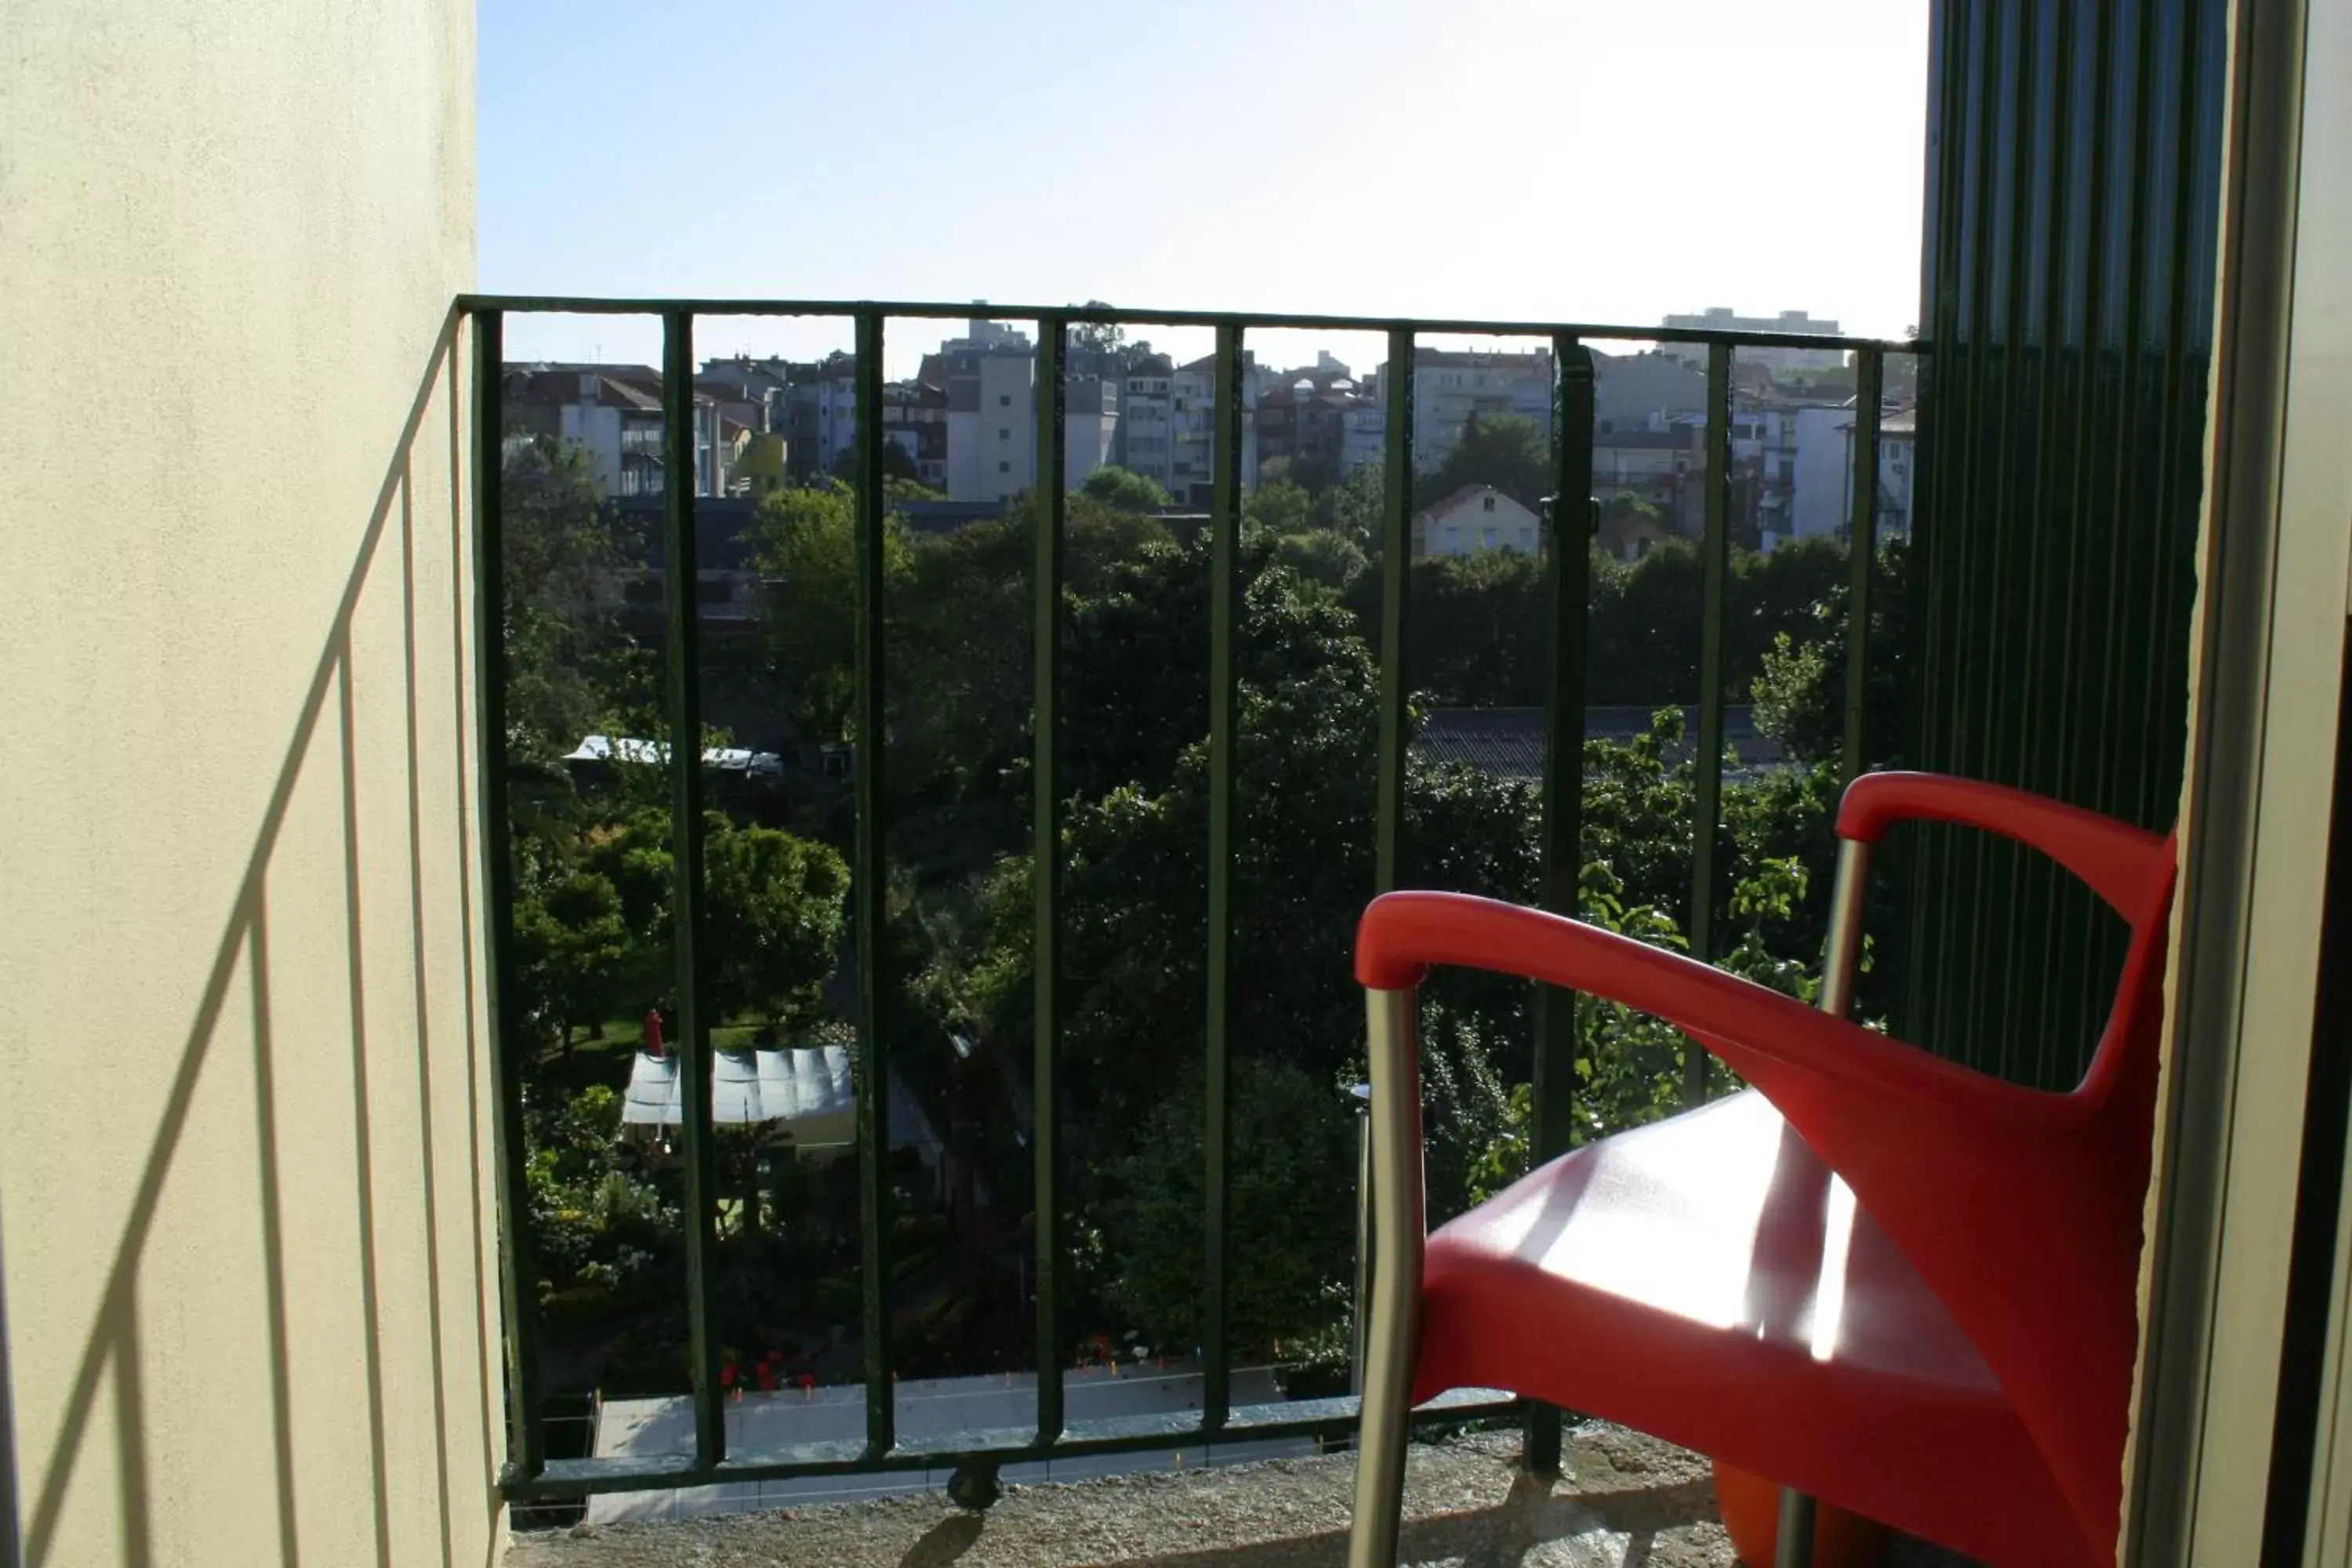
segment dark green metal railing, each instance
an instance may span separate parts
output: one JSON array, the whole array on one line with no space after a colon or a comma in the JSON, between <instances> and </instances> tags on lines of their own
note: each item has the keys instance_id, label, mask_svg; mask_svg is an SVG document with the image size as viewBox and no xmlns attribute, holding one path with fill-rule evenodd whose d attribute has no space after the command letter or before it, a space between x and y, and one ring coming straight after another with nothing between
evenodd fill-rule
<instances>
[{"instance_id":1,"label":"dark green metal railing","mask_svg":"<svg viewBox=\"0 0 2352 1568\"><path fill-rule=\"evenodd\" d=\"M1731 364L1742 347L1852 350L1860 387L1853 444L1844 763L1854 773L1865 758L1860 679L1878 491L1878 392L1885 356L1917 345L1774 333L1525 322L1074 308L988 307L991 318L1034 321L1036 327L1039 527L1034 540L1034 1235L1036 1247L1036 1426L907 1440L896 1433L890 1305L885 1016L884 325L888 319L964 320L967 304L468 296L459 300L474 329L474 510L481 795L509 1457L500 1484L510 1500L949 1467L984 1473L1009 1462L1163 1448L1173 1443L1347 1435L1356 1421L1352 1396L1235 1407L1229 1324L1237 651L1242 589L1244 340L1264 329L1381 331L1388 338L1375 884L1367 896L1403 880L1402 815L1409 741L1407 651L1416 339L1426 334L1538 338L1554 353L1555 538L1549 552L1551 657L1548 675L1540 893L1548 908L1577 908L1589 558L1580 527L1591 486L1596 372L1588 342L1678 342L1707 349L1706 562L1690 946L1707 957L1725 730L1722 625L1730 547ZM666 592L692 1452L638 1458L548 1459L535 1356L539 1337L524 1176L523 1089L509 1025L514 1016L500 492L502 322L509 313L657 314L664 323ZM715 1335L716 1195L708 995L692 416L693 323L698 315L827 317L852 322L857 349L854 923L861 1018L856 1056L866 1435L863 1440L730 1454ZM1203 1406L1198 1417L1161 1415L1072 1422L1066 1415L1059 1289L1060 793L1066 332L1074 323L1209 327L1215 331L1216 444L1211 563ZM1538 997L1531 1146L1548 1160L1570 1145L1575 998L1562 991ZM1423 1408L1443 1418L1524 1410L1534 1468L1557 1467L1559 1413L1458 1390Z\"/></svg>"}]
</instances>

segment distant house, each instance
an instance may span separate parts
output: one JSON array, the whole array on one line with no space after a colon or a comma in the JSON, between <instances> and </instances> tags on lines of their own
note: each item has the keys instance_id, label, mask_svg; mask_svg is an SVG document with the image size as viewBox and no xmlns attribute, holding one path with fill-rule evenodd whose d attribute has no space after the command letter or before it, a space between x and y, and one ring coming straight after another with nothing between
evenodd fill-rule
<instances>
[{"instance_id":1,"label":"distant house","mask_svg":"<svg viewBox=\"0 0 2352 1568\"><path fill-rule=\"evenodd\" d=\"M1683 479L1700 464L1704 431L1678 426L1657 430L1624 429L1597 433L1594 440L1592 481L1595 493L1607 494L1628 489L1660 506L1671 506L1680 491Z\"/></svg>"},{"instance_id":2,"label":"distant house","mask_svg":"<svg viewBox=\"0 0 2352 1568\"><path fill-rule=\"evenodd\" d=\"M1600 513L1596 537L1601 549L1612 557L1629 562L1640 560L1657 543L1675 537L1662 513L1654 509L1645 510L1604 503Z\"/></svg>"},{"instance_id":3,"label":"distant house","mask_svg":"<svg viewBox=\"0 0 2352 1568\"><path fill-rule=\"evenodd\" d=\"M656 497L664 493L667 451L661 380L657 373L643 365L562 363L508 363L503 374L503 408L510 433L556 437L583 448L594 481L603 495L620 498ZM689 403L696 440L692 492L700 497L719 494L722 444L719 402L698 389Z\"/></svg>"},{"instance_id":4,"label":"distant house","mask_svg":"<svg viewBox=\"0 0 2352 1568\"><path fill-rule=\"evenodd\" d=\"M1416 557L1433 555L1464 556L1484 550L1502 549L1534 554L1541 546L1544 527L1535 511L1492 486L1467 484L1417 515L1413 524L1412 554Z\"/></svg>"}]
</instances>

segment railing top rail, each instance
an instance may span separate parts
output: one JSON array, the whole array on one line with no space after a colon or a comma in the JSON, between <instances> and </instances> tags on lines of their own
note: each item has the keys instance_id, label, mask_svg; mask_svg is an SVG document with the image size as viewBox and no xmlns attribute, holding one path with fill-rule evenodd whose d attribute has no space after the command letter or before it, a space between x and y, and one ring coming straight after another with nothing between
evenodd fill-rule
<instances>
[{"instance_id":1,"label":"railing top rail","mask_svg":"<svg viewBox=\"0 0 2352 1568\"><path fill-rule=\"evenodd\" d=\"M904 319L1015 321L1054 319L1073 323L1378 332L1395 331L1503 337L1572 337L1584 340L1744 347L1856 350L1907 353L1925 353L1925 342L1736 329L1700 329L1647 325L1270 312L1165 310L1093 305L1034 305L1019 303L700 298L613 298L573 296L460 294L456 302L461 310L582 314L656 314L681 310L696 316L799 316L855 318L866 313Z\"/></svg>"}]
</instances>

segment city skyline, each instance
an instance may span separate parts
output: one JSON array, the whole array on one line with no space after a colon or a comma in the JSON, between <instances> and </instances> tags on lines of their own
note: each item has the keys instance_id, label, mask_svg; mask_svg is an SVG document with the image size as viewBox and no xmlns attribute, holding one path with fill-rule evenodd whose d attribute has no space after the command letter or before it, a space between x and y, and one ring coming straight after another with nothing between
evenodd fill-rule
<instances>
[{"instance_id":1,"label":"city skyline","mask_svg":"<svg viewBox=\"0 0 2352 1568\"><path fill-rule=\"evenodd\" d=\"M1895 335L1916 321L1927 63L1925 1L1820 0L1772 8L1694 3L1647 9L1487 0L1430 15L1396 4L1253 9L1214 0L1104 28L1068 5L961 6L883 33L833 11L720 10L694 29L655 27L616 5L502 5L482 14L478 205L485 290L593 295L1009 300L1036 306L1103 299L1131 309L1251 310L1644 324L1712 306L1835 318L1854 334ZM515 357L658 363L658 323L647 318L516 318L508 331ZM737 319L698 321L695 353L814 356L849 344L846 321ZM1320 346L1359 363L1379 358L1377 338L1265 331L1252 340L1269 359L1307 363ZM887 373L905 376L937 338L931 323L891 324ZM1138 331L1180 359L1208 352L1206 331ZM621 102L693 104L683 116L614 112ZM1539 68L1561 58L1594 61L1562 82ZM583 81L626 87L619 96L583 97Z\"/></svg>"}]
</instances>

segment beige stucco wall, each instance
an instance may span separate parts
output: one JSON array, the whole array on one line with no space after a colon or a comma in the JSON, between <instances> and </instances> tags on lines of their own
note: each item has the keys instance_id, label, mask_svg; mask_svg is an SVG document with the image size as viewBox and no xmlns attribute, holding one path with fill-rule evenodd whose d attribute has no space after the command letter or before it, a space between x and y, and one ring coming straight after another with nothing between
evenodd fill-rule
<instances>
[{"instance_id":1,"label":"beige stucco wall","mask_svg":"<svg viewBox=\"0 0 2352 1568\"><path fill-rule=\"evenodd\" d=\"M481 1564L496 1551L497 1382L480 1019L470 1001L471 887L459 632L464 618L449 304L473 276L473 16L467 0L358 5L295 0L9 0L0 10L0 575L11 625L0 649L0 1237L24 1544L31 1564Z\"/></svg>"}]
</instances>

